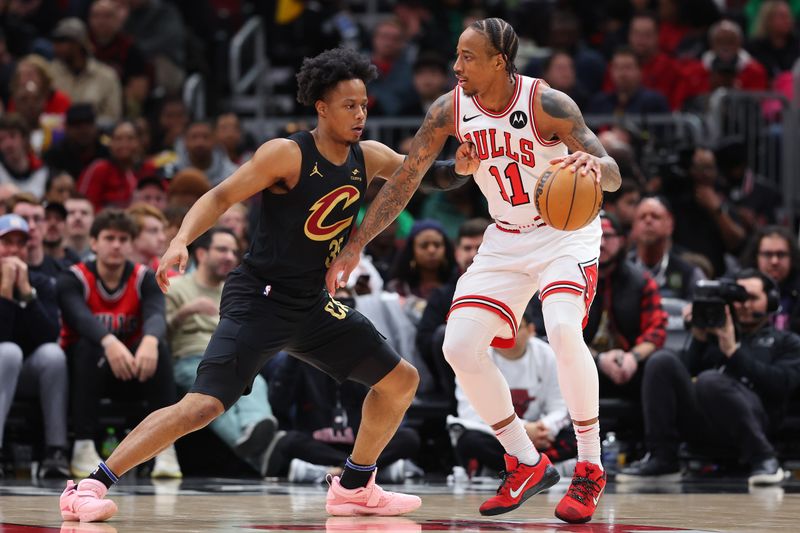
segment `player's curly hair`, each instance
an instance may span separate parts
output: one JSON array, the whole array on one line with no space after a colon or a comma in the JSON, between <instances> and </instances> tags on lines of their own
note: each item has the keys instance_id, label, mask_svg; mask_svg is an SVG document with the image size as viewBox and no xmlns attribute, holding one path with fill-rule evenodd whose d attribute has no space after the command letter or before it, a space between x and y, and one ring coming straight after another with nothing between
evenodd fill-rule
<instances>
[{"instance_id":1,"label":"player's curly hair","mask_svg":"<svg viewBox=\"0 0 800 533\"><path fill-rule=\"evenodd\" d=\"M377 77L377 69L370 61L355 50L341 47L327 50L312 58L305 58L299 71L296 76L298 87L297 99L299 103L312 107L316 101L324 98L325 94L339 82L354 79L361 79L365 84Z\"/></svg>"},{"instance_id":2,"label":"player's curly hair","mask_svg":"<svg viewBox=\"0 0 800 533\"><path fill-rule=\"evenodd\" d=\"M506 62L506 71L511 77L518 71L514 62L517 54L519 42L517 34L511 25L501 18L488 18L475 21L470 26L470 28L486 36L491 46L499 53L503 56Z\"/></svg>"}]
</instances>

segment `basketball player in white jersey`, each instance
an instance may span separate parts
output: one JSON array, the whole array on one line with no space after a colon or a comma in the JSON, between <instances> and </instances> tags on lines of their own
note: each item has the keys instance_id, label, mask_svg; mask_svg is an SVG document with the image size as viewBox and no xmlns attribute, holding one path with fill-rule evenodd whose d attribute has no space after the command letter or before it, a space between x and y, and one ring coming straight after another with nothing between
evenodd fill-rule
<instances>
[{"instance_id":1,"label":"basketball player in white jersey","mask_svg":"<svg viewBox=\"0 0 800 533\"><path fill-rule=\"evenodd\" d=\"M495 431L506 452L506 468L498 493L479 507L482 515L495 515L513 510L531 496L555 484L559 477L546 456L539 454L514 411L507 382L486 353L489 345L500 347L512 345L525 304L539 290L549 340L557 356L560 386L574 423L580 453L571 486L555 510L556 517L573 524L590 521L607 480L600 459L598 378L595 364L582 336L584 319L595 293L601 229L599 218L578 231L564 232L546 226L534 208L534 189L538 176L552 163L575 167L580 179L596 179L607 192L619 188L620 170L585 123L577 106L567 95L548 87L543 81L518 75L513 64L519 43L512 27L500 18L476 21L460 35L454 69L459 86L433 103L403 164L370 205L362 225L328 270L327 282L330 292L347 278L358 263L361 249L399 214L450 135L472 143L479 166L470 170L488 201L494 224L489 227L473 264L459 280L446 329L444 353L474 408Z\"/></svg>"}]
</instances>

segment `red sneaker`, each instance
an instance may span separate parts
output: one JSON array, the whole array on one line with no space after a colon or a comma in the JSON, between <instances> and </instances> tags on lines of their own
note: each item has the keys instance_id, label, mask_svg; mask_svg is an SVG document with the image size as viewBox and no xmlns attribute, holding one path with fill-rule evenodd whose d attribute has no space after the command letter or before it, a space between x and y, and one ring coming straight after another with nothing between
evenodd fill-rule
<instances>
[{"instance_id":1,"label":"red sneaker","mask_svg":"<svg viewBox=\"0 0 800 533\"><path fill-rule=\"evenodd\" d=\"M591 520L601 495L606 485L607 477L605 472L597 465L587 461L577 462L571 484L566 494L561 500L555 510L555 517L569 523L585 523Z\"/></svg>"},{"instance_id":2,"label":"red sneaker","mask_svg":"<svg viewBox=\"0 0 800 533\"><path fill-rule=\"evenodd\" d=\"M546 455L541 454L538 463L532 466L520 463L516 457L506 454L504 456L506 468L501 474L502 482L498 489L497 494L482 504L479 510L482 515L488 516L501 514L514 510L532 496L556 484L561 478Z\"/></svg>"}]
</instances>

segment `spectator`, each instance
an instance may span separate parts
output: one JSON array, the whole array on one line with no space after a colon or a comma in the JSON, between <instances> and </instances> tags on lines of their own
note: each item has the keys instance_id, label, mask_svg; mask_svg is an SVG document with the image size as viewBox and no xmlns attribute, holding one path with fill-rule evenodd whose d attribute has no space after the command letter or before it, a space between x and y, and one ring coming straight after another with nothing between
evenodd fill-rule
<instances>
[{"instance_id":1,"label":"spectator","mask_svg":"<svg viewBox=\"0 0 800 533\"><path fill-rule=\"evenodd\" d=\"M449 90L448 66L445 59L434 53L421 53L413 65L413 85L414 89L404 101L399 114L411 116L423 116L427 113L430 106L443 94Z\"/></svg>"},{"instance_id":2,"label":"spectator","mask_svg":"<svg viewBox=\"0 0 800 533\"><path fill-rule=\"evenodd\" d=\"M664 192L676 212L682 215L675 220L674 242L683 248L704 255L711 261L714 271L714 276L721 276L727 270L725 257L726 253L738 254L744 242L746 235L745 230L737 219L723 190L714 154L710 149L696 146L692 152L690 166L688 170L689 179L676 179L670 190Z\"/></svg>"},{"instance_id":3,"label":"spectator","mask_svg":"<svg viewBox=\"0 0 800 533\"><path fill-rule=\"evenodd\" d=\"M619 189L612 192L605 192L603 199L603 208L605 212L613 215L623 228L623 232L625 236L629 235L635 219L636 211L642 196L643 191L640 183L633 178L624 175Z\"/></svg>"},{"instance_id":4,"label":"spectator","mask_svg":"<svg viewBox=\"0 0 800 533\"><path fill-rule=\"evenodd\" d=\"M95 0L90 7L88 20L89 32L95 56L98 60L113 68L121 82L124 91L125 117L132 118L141 115L150 87L147 64L144 55L131 36L122 30L128 11L113 0Z\"/></svg>"},{"instance_id":5,"label":"spectator","mask_svg":"<svg viewBox=\"0 0 800 533\"><path fill-rule=\"evenodd\" d=\"M230 207L226 212L222 214L217 223L218 226L231 230L237 238L240 250L245 250L249 247L248 226L248 207L243 203L237 203Z\"/></svg>"},{"instance_id":6,"label":"spectator","mask_svg":"<svg viewBox=\"0 0 800 533\"><path fill-rule=\"evenodd\" d=\"M59 203L63 205L66 201L75 191L75 182L72 176L66 172L60 172L50 173L45 186L44 201Z\"/></svg>"},{"instance_id":7,"label":"spectator","mask_svg":"<svg viewBox=\"0 0 800 533\"><path fill-rule=\"evenodd\" d=\"M71 463L72 474L83 478L93 471L101 460L97 453L93 439L96 435L97 414L100 399L108 392L126 399L139 396L146 400L151 411L175 402L175 388L169 352L165 342L166 328L164 297L156 283L154 273L142 265L127 261L136 229L134 221L122 211L109 209L98 214L91 227L91 242L97 260L76 264L58 278L58 295L65 327L61 339L70 357L72 386L71 401L75 440ZM182 477L174 447L170 446L156 456L152 477Z\"/></svg>"},{"instance_id":8,"label":"spectator","mask_svg":"<svg viewBox=\"0 0 800 533\"><path fill-rule=\"evenodd\" d=\"M109 157L108 149L100 142L98 131L95 122L95 114L90 104L77 104L70 107L66 114L65 138L44 154L44 162L54 171L64 171L74 177L81 175L85 169L96 159Z\"/></svg>"},{"instance_id":9,"label":"spectator","mask_svg":"<svg viewBox=\"0 0 800 533\"><path fill-rule=\"evenodd\" d=\"M553 11L550 17L549 48L553 54L560 51L569 54L573 61L578 83L591 94L600 91L606 66L605 60L599 52L581 42L581 28L579 18L571 11ZM545 70L543 58L534 58L524 70L524 74L533 77L543 77Z\"/></svg>"},{"instance_id":10,"label":"spectator","mask_svg":"<svg viewBox=\"0 0 800 533\"><path fill-rule=\"evenodd\" d=\"M800 42L794 22L794 16L788 3L784 0L766 0L761 4L755 24L753 35L753 39L748 48L753 55L766 69L768 74L771 79L783 72L790 71L794 63L800 55Z\"/></svg>"},{"instance_id":11,"label":"spectator","mask_svg":"<svg viewBox=\"0 0 800 533\"><path fill-rule=\"evenodd\" d=\"M635 247L628 255L628 259L642 269L648 271L658 286L661 298L674 298L687 301L691 300L696 282L705 278L701 270L683 260L672 245L672 234L674 227L674 218L669 205L663 197L654 196L644 198L637 206L633 226L632 237Z\"/></svg>"},{"instance_id":12,"label":"spectator","mask_svg":"<svg viewBox=\"0 0 800 533\"><path fill-rule=\"evenodd\" d=\"M166 94L173 95L179 93L185 76L186 50L187 33L179 12L173 4L154 0L125 0L129 9L129 14L125 24L125 29L133 38L148 60L153 64L155 71L156 86L163 88Z\"/></svg>"},{"instance_id":13,"label":"spectator","mask_svg":"<svg viewBox=\"0 0 800 533\"><path fill-rule=\"evenodd\" d=\"M450 279L456 266L452 243L446 235L442 226L434 220L423 220L414 224L405 246L401 251L396 260L387 290L397 293L405 297L415 296L423 300L427 299L433 290L442 285Z\"/></svg>"},{"instance_id":14,"label":"spectator","mask_svg":"<svg viewBox=\"0 0 800 533\"><path fill-rule=\"evenodd\" d=\"M349 380L340 384L317 369L293 357L278 356L269 388L270 403L279 420L286 421L292 429L277 442L266 470L268 476L287 475L289 482L322 482L335 465L343 464L354 441L362 418L361 405L369 390L365 385ZM409 460L418 453L421 437L412 429L401 425L386 446L377 461L379 479L383 482L397 483L405 481L407 473L420 471Z\"/></svg>"},{"instance_id":15,"label":"spectator","mask_svg":"<svg viewBox=\"0 0 800 533\"><path fill-rule=\"evenodd\" d=\"M720 173L725 181L735 214L747 233L751 233L763 225L776 223L777 211L783 203L783 197L776 187L769 181L762 176L757 175L748 164L748 151L745 142L736 139L722 141L715 151L715 156L718 162Z\"/></svg>"},{"instance_id":16,"label":"spectator","mask_svg":"<svg viewBox=\"0 0 800 533\"><path fill-rule=\"evenodd\" d=\"M59 265L61 269L65 269L72 265L81 261L81 258L71 249L66 247L66 225L67 211L63 204L52 202L45 203L45 220L43 226L43 243L44 253L49 257L53 258Z\"/></svg>"},{"instance_id":17,"label":"spectator","mask_svg":"<svg viewBox=\"0 0 800 533\"><path fill-rule=\"evenodd\" d=\"M41 89L45 95L44 114L64 117L71 104L70 97L63 92L53 87L53 81L49 62L40 56L32 54L25 57L17 63L13 78L11 82L11 87L27 85L31 82ZM8 103L7 112L15 112L16 105L12 95Z\"/></svg>"},{"instance_id":18,"label":"spectator","mask_svg":"<svg viewBox=\"0 0 800 533\"><path fill-rule=\"evenodd\" d=\"M656 283L648 274L626 260L626 240L619 222L611 215L603 214L602 222L603 234L600 251L597 293L597 303L590 308L584 336L595 356L600 373L600 397L622 397L639 402L642 376L647 358L662 347L665 341L667 317L661 306L661 300Z\"/></svg>"},{"instance_id":19,"label":"spectator","mask_svg":"<svg viewBox=\"0 0 800 533\"><path fill-rule=\"evenodd\" d=\"M66 415L68 387L66 356L58 344L59 318L54 279L29 270L26 263L26 246L29 235L28 226L24 219L9 213L0 217L0 425L0 479L3 475L2 433L15 391L22 397L39 396L44 418L46 451L38 473L39 477L69 477L69 471L66 458L67 438Z\"/></svg>"},{"instance_id":20,"label":"spectator","mask_svg":"<svg viewBox=\"0 0 800 533\"><path fill-rule=\"evenodd\" d=\"M555 51L542 62L542 77L552 88L562 91L573 99L580 109L585 109L589 99L589 94L580 84L578 80L574 61L571 55L563 51Z\"/></svg>"},{"instance_id":21,"label":"spectator","mask_svg":"<svg viewBox=\"0 0 800 533\"><path fill-rule=\"evenodd\" d=\"M622 115L627 114L651 114L668 113L670 109L667 100L662 94L642 86L642 71L637 57L630 49L621 48L614 53L609 68L611 80L613 84L613 91L595 95L590 101L587 109L589 113Z\"/></svg>"},{"instance_id":22,"label":"spectator","mask_svg":"<svg viewBox=\"0 0 800 533\"><path fill-rule=\"evenodd\" d=\"M417 329L416 344L419 353L434 378L437 392L442 393L450 400L454 400L454 374L451 367L444 359L442 348L446 318L452 303L458 277L469 268L483 240L484 233L489 224L487 219L471 219L461 225L455 242L454 257L459 270L442 286L433 290L429 297Z\"/></svg>"},{"instance_id":23,"label":"spectator","mask_svg":"<svg viewBox=\"0 0 800 533\"><path fill-rule=\"evenodd\" d=\"M68 199L64 205L67 211L66 226L66 244L68 248L68 252L78 256L81 261L87 262L94 260L94 253L91 248L90 243L90 231L94 221L95 211L90 201L84 197L76 195Z\"/></svg>"},{"instance_id":24,"label":"spectator","mask_svg":"<svg viewBox=\"0 0 800 533\"><path fill-rule=\"evenodd\" d=\"M53 34L55 60L52 64L53 82L55 87L65 92L74 103L90 103L96 112L99 124L108 125L120 120L122 114L122 94L119 78L112 68L96 60L91 53L91 46L86 27L80 19L74 18L60 20Z\"/></svg>"},{"instance_id":25,"label":"spectator","mask_svg":"<svg viewBox=\"0 0 800 533\"><path fill-rule=\"evenodd\" d=\"M91 201L96 211L100 210L105 207L127 207L130 203L137 186L139 178L153 173L155 169L151 162L141 163L141 148L137 131L133 123L129 121L122 121L115 126L112 131L109 145L110 151L110 157L106 159L99 159L92 163L83 173L78 181L77 190Z\"/></svg>"},{"instance_id":26,"label":"spectator","mask_svg":"<svg viewBox=\"0 0 800 533\"><path fill-rule=\"evenodd\" d=\"M156 152L167 151L175 151L182 139L182 137L189 124L190 117L185 104L180 97L174 97L172 98L167 98L163 101L159 110L157 124L154 132L153 147L152 151Z\"/></svg>"},{"instance_id":27,"label":"spectator","mask_svg":"<svg viewBox=\"0 0 800 533\"><path fill-rule=\"evenodd\" d=\"M776 330L769 323L769 316L778 308L777 290L772 280L755 270L747 268L736 275L736 282L746 290L749 299L726 306L726 322L721 328L692 328L692 341L686 355L687 367L671 353L655 354L645 370L643 393L647 455L640 461L623 470L616 479L620 482L654 478L679 480L678 445L681 437L691 442L712 445L714 450L735 449L742 461L750 465L749 484L776 484L783 481L784 475L768 437L770 430L780 424L788 400L800 382L800 337L790 332Z\"/></svg>"},{"instance_id":28,"label":"spectator","mask_svg":"<svg viewBox=\"0 0 800 533\"><path fill-rule=\"evenodd\" d=\"M735 23L729 20L722 20L711 27L709 34L711 49L703 54L702 61L706 71L710 74L713 68L714 60L718 59L724 62L732 62L735 66L734 89L757 91L765 91L768 87L768 79L766 69L746 51L742 48L743 36L741 28Z\"/></svg>"},{"instance_id":29,"label":"spectator","mask_svg":"<svg viewBox=\"0 0 800 533\"><path fill-rule=\"evenodd\" d=\"M191 167L178 171L170 181L167 194L169 206L181 206L189 208L204 194L211 189L211 185L205 174L201 171Z\"/></svg>"},{"instance_id":30,"label":"spectator","mask_svg":"<svg viewBox=\"0 0 800 533\"><path fill-rule=\"evenodd\" d=\"M800 333L800 250L798 246L796 236L787 228L779 226L766 226L758 229L750 241L741 258L741 265L746 268L754 268L773 279L778 284L780 307L772 316L772 326L779 330Z\"/></svg>"},{"instance_id":31,"label":"spectator","mask_svg":"<svg viewBox=\"0 0 800 533\"><path fill-rule=\"evenodd\" d=\"M34 153L38 156L48 149L52 142L63 135L63 127L64 115L49 115L44 112L47 101L47 89L31 80L21 83L17 77L16 82L11 88L11 93L18 113L24 121L29 133L29 142Z\"/></svg>"},{"instance_id":32,"label":"spectator","mask_svg":"<svg viewBox=\"0 0 800 533\"><path fill-rule=\"evenodd\" d=\"M412 68L408 55L408 49L403 27L397 18L387 18L378 23L373 31L372 40L371 61L378 69L378 78L370 82L367 87L370 103L370 111L375 114L394 116L400 113L408 97L414 90L412 83Z\"/></svg>"},{"instance_id":33,"label":"spectator","mask_svg":"<svg viewBox=\"0 0 800 533\"><path fill-rule=\"evenodd\" d=\"M175 380L179 390L188 391L193 383L204 351L219 321L219 309L223 283L228 274L239 263L239 249L235 235L229 229L213 228L198 238L192 245L192 256L197 268L194 272L173 280L166 296L168 335L174 359ZM251 386L250 394L243 396L227 411L211 423L210 428L239 456L265 475L262 469L263 457L277 429L277 422L271 413L265 379L259 374Z\"/></svg>"},{"instance_id":34,"label":"spectator","mask_svg":"<svg viewBox=\"0 0 800 533\"><path fill-rule=\"evenodd\" d=\"M7 114L0 116L0 184L13 184L22 191L29 192L41 198L44 194L47 177L47 170L31 149L29 142L29 133L24 121L18 114Z\"/></svg>"},{"instance_id":35,"label":"spectator","mask_svg":"<svg viewBox=\"0 0 800 533\"><path fill-rule=\"evenodd\" d=\"M143 203L148 204L158 209L163 212L167 206L167 198L166 181L154 174L144 176L138 180L132 199L133 203Z\"/></svg>"},{"instance_id":36,"label":"spectator","mask_svg":"<svg viewBox=\"0 0 800 533\"><path fill-rule=\"evenodd\" d=\"M215 122L215 131L214 133L216 142L224 151L230 161L239 166L249 160L253 153L252 149L245 145L245 139L238 116L232 112L228 112L218 116Z\"/></svg>"},{"instance_id":37,"label":"spectator","mask_svg":"<svg viewBox=\"0 0 800 533\"><path fill-rule=\"evenodd\" d=\"M658 92L666 97L673 110L680 108L686 95L686 87L679 64L671 57L659 49L659 27L658 20L653 14L641 12L634 15L630 23L628 38L631 49L638 58L642 73L642 85L647 88Z\"/></svg>"},{"instance_id":38,"label":"spectator","mask_svg":"<svg viewBox=\"0 0 800 533\"><path fill-rule=\"evenodd\" d=\"M177 233L189 208L183 205L168 205L166 209L163 210L167 223L165 229L165 234L167 242L171 242Z\"/></svg>"},{"instance_id":39,"label":"spectator","mask_svg":"<svg viewBox=\"0 0 800 533\"><path fill-rule=\"evenodd\" d=\"M26 255L29 268L32 272L38 272L55 279L62 269L57 261L45 253L43 242L45 226L45 209L41 201L30 193L19 193L10 199L9 206L12 212L26 220L29 229L28 234Z\"/></svg>"},{"instance_id":40,"label":"spectator","mask_svg":"<svg viewBox=\"0 0 800 533\"><path fill-rule=\"evenodd\" d=\"M509 385L515 414L522 420L529 438L537 449L549 457L559 470L560 463L577 455L577 446L566 404L559 390L555 353L545 341L536 338L530 315L526 313L522 318L514 344L511 348L489 348L488 357L494 362ZM456 442L456 450L461 464L467 467L474 458L481 465L498 472L504 469L504 449L495 436L493 429L483 421L470 403L457 381L455 392L458 403L458 417L448 417L448 426L460 425L465 429Z\"/></svg>"},{"instance_id":41,"label":"spectator","mask_svg":"<svg viewBox=\"0 0 800 533\"><path fill-rule=\"evenodd\" d=\"M162 212L156 208L147 204L134 204L125 211L135 222L138 230L134 236L132 243L132 252L127 258L135 263L143 264L155 272L158 268L160 258L166 249L166 242L164 230L167 221Z\"/></svg>"},{"instance_id":42,"label":"spectator","mask_svg":"<svg viewBox=\"0 0 800 533\"><path fill-rule=\"evenodd\" d=\"M193 121L188 126L184 135L185 149L178 152L177 169L192 167L204 172L213 187L233 173L238 167L230 161L223 151L215 147L214 133L213 126L207 121Z\"/></svg>"}]
</instances>

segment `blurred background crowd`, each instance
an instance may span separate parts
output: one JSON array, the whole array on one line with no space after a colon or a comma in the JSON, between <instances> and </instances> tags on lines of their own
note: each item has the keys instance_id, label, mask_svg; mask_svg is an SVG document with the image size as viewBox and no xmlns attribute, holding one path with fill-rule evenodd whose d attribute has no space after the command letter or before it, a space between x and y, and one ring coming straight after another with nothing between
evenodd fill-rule
<instances>
[{"instance_id":1,"label":"blurred background crowd","mask_svg":"<svg viewBox=\"0 0 800 533\"><path fill-rule=\"evenodd\" d=\"M259 206L258 196L232 208L192 247L192 267L166 298L153 284L152 272L191 204L248 159L264 140L314 126L313 111L296 104L294 74L303 58L340 45L361 50L378 67L379 77L370 84L366 138L380 139L402 153L431 103L453 87L452 61L458 36L473 20L495 15L510 21L520 38L517 68L572 96L622 171L622 188L605 196L600 287L585 334L601 371L601 420L613 463L626 463L647 453L647 383L640 351L667 352L694 372L686 358L701 337L685 327L684 307L693 301L696 283L753 269L774 279L776 305L763 310L768 330L800 334L800 265L796 211L800 125L800 0L454 0L264 1L230 0L0 0L0 214L0 469L0 477L16 475L32 461L36 477L85 476L143 414L171 402L187 390L216 321L223 280L246 251ZM490 221L482 193L472 183L448 192L418 191L399 218L367 247L360 269L338 299L370 317L395 348L419 368L423 380L407 420L381 459L383 475L394 481L461 468L470 476L501 468L503 455L461 393L441 353L443 327L458 276L470 265ZM202 434L184 439L220 453L209 454L178 442L147 467L153 476L178 477L182 474L287 476L294 481L317 481L343 461L358 425L363 387L349 383L340 386L317 371L282 354L269 363L252 392ZM511 382L518 415L528 420L531 438L566 469L576 450L535 297L513 348L492 354ZM755 376L736 375L757 396L765 416L760 426L771 447L754 450L681 449L680 460L701 457L701 464L749 463L751 476L764 459L800 460L799 352L767 357L784 378L766 388ZM93 313L92 283L106 300L131 304L117 316ZM381 186L378 179L370 187L367 204Z\"/></svg>"}]
</instances>

